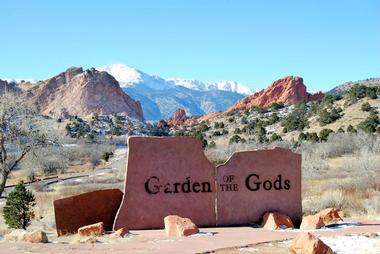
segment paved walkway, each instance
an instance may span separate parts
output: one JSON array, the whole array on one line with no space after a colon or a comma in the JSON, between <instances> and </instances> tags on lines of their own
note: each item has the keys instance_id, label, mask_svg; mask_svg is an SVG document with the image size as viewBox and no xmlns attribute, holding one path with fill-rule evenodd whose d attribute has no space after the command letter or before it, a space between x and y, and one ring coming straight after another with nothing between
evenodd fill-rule
<instances>
[{"instance_id":1,"label":"paved walkway","mask_svg":"<svg viewBox=\"0 0 380 254\"><path fill-rule=\"evenodd\" d=\"M121 239L111 244L68 244L60 243L40 244L12 243L0 242L0 254L37 253L89 253L93 254L102 253L163 253L167 254L182 253L202 253L213 250L237 246L244 246L251 244L273 241L291 239L301 231L295 230L272 231L247 227L230 227L228 228L202 228L201 231L208 234L183 238L166 238L164 230L148 230L130 231L133 235L127 238ZM380 221L361 221L362 225L348 228L331 230L332 229L314 231L315 235L326 236L337 236L349 234L370 233L380 232Z\"/></svg>"}]
</instances>

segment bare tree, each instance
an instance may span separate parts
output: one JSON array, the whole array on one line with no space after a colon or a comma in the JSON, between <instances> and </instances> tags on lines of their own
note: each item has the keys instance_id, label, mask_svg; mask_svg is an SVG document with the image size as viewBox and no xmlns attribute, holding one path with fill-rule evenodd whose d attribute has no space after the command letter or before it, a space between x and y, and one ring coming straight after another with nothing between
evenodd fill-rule
<instances>
[{"instance_id":1,"label":"bare tree","mask_svg":"<svg viewBox=\"0 0 380 254\"><path fill-rule=\"evenodd\" d=\"M38 116L30 103L20 95L7 92L0 95L0 178L0 197L5 189L7 179L9 175L19 164L23 160L27 154L32 152L36 149L55 143L55 140L48 137L49 136L41 124L41 117Z\"/></svg>"}]
</instances>

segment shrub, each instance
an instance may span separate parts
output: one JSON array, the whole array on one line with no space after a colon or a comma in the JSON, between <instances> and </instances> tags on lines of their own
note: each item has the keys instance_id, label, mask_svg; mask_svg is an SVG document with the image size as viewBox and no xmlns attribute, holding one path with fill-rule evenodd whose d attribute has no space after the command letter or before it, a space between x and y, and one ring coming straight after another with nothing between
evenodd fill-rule
<instances>
[{"instance_id":1,"label":"shrub","mask_svg":"<svg viewBox=\"0 0 380 254\"><path fill-rule=\"evenodd\" d=\"M26 229L30 224L30 222L34 214L32 209L35 205L35 197L31 191L27 190L23 182L19 182L15 187L14 190L10 192L6 201L6 204L3 209L3 214L5 222L9 228L20 229Z\"/></svg>"},{"instance_id":2,"label":"shrub","mask_svg":"<svg viewBox=\"0 0 380 254\"><path fill-rule=\"evenodd\" d=\"M241 118L241 124L247 124L248 122L247 118L245 116Z\"/></svg>"},{"instance_id":3,"label":"shrub","mask_svg":"<svg viewBox=\"0 0 380 254\"><path fill-rule=\"evenodd\" d=\"M320 140L323 141L327 141L328 136L335 131L331 130L332 129L322 129L319 134Z\"/></svg>"},{"instance_id":4,"label":"shrub","mask_svg":"<svg viewBox=\"0 0 380 254\"><path fill-rule=\"evenodd\" d=\"M109 161L109 158L113 156L113 152L106 152L102 155L102 159L107 162Z\"/></svg>"},{"instance_id":5,"label":"shrub","mask_svg":"<svg viewBox=\"0 0 380 254\"><path fill-rule=\"evenodd\" d=\"M281 136L276 133L273 133L271 136L269 141L272 142L278 141L282 141L282 140Z\"/></svg>"},{"instance_id":6,"label":"shrub","mask_svg":"<svg viewBox=\"0 0 380 254\"><path fill-rule=\"evenodd\" d=\"M216 146L216 145L215 141L211 141L208 146L210 148L215 148Z\"/></svg>"},{"instance_id":7,"label":"shrub","mask_svg":"<svg viewBox=\"0 0 380 254\"><path fill-rule=\"evenodd\" d=\"M242 132L240 128L235 128L234 133L235 134L241 134Z\"/></svg>"},{"instance_id":8,"label":"shrub","mask_svg":"<svg viewBox=\"0 0 380 254\"><path fill-rule=\"evenodd\" d=\"M301 101L296 104L292 112L283 120L282 125L284 128L284 132L288 132L296 130L302 131L304 128L308 126L307 111L307 107L305 102Z\"/></svg>"},{"instance_id":9,"label":"shrub","mask_svg":"<svg viewBox=\"0 0 380 254\"><path fill-rule=\"evenodd\" d=\"M213 136L221 136L222 135L220 131L214 131L212 135Z\"/></svg>"},{"instance_id":10,"label":"shrub","mask_svg":"<svg viewBox=\"0 0 380 254\"><path fill-rule=\"evenodd\" d=\"M351 125L349 125L346 130L347 130L348 133L357 133L357 130Z\"/></svg>"},{"instance_id":11,"label":"shrub","mask_svg":"<svg viewBox=\"0 0 380 254\"><path fill-rule=\"evenodd\" d=\"M284 103L280 102L279 103L275 102L271 105L271 110L273 111L277 111L279 109L284 108Z\"/></svg>"},{"instance_id":12,"label":"shrub","mask_svg":"<svg viewBox=\"0 0 380 254\"><path fill-rule=\"evenodd\" d=\"M230 123L235 122L235 118L234 117L230 117L228 120Z\"/></svg>"},{"instance_id":13,"label":"shrub","mask_svg":"<svg viewBox=\"0 0 380 254\"><path fill-rule=\"evenodd\" d=\"M333 108L330 112L325 109L321 110L319 114L319 118L318 120L321 126L323 126L330 123L334 122L341 117L341 116L337 109Z\"/></svg>"},{"instance_id":14,"label":"shrub","mask_svg":"<svg viewBox=\"0 0 380 254\"><path fill-rule=\"evenodd\" d=\"M245 143L246 141L243 137L242 139L239 135L235 135L231 137L229 141L230 144L237 143L242 142L240 143Z\"/></svg>"},{"instance_id":15,"label":"shrub","mask_svg":"<svg viewBox=\"0 0 380 254\"><path fill-rule=\"evenodd\" d=\"M368 102L366 102L362 104L361 107L362 112L363 111L367 111L367 112L371 110L372 107L371 106Z\"/></svg>"}]
</instances>

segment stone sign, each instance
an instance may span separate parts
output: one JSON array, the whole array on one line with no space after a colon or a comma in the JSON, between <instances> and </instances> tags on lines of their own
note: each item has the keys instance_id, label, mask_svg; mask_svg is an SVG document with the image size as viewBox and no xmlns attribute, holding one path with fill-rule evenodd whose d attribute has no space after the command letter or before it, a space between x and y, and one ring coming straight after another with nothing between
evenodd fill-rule
<instances>
[{"instance_id":1,"label":"stone sign","mask_svg":"<svg viewBox=\"0 0 380 254\"><path fill-rule=\"evenodd\" d=\"M217 226L242 225L261 221L265 212L279 212L288 215L295 224L300 224L302 216L301 183L301 155L293 153L290 149L277 148L270 150L247 151L235 153L225 164L217 167Z\"/></svg>"},{"instance_id":2,"label":"stone sign","mask_svg":"<svg viewBox=\"0 0 380 254\"><path fill-rule=\"evenodd\" d=\"M105 190L99 190L65 198L54 201L55 219L58 236L69 234L77 233L77 231L80 227L100 222L103 222L105 230L112 230L114 219L121 202L123 194L119 189L109 189Z\"/></svg>"},{"instance_id":3,"label":"stone sign","mask_svg":"<svg viewBox=\"0 0 380 254\"><path fill-rule=\"evenodd\" d=\"M201 144L197 139L189 137L174 137L170 138L148 137L130 137L129 142L129 147L124 197L114 223L114 230L125 227L129 229L155 229L164 227L164 218L169 215L176 215L190 219L199 227L216 226L245 225L254 222L259 223L262 219L265 212L278 212L288 215L296 225L300 223L302 214L301 193L301 155L293 153L290 149L277 148L270 150L247 151L235 153L226 163L216 168L205 157Z\"/></svg>"},{"instance_id":4,"label":"stone sign","mask_svg":"<svg viewBox=\"0 0 380 254\"><path fill-rule=\"evenodd\" d=\"M128 141L129 145L124 197L120 208L117 214L114 225L115 230L124 227L131 229L156 229L164 227L164 218L169 215L176 215L190 219L198 226L216 226L215 209L215 200L216 196L215 185L215 169L205 156L199 140L190 137L172 138L148 137L132 137Z\"/></svg>"}]
</instances>

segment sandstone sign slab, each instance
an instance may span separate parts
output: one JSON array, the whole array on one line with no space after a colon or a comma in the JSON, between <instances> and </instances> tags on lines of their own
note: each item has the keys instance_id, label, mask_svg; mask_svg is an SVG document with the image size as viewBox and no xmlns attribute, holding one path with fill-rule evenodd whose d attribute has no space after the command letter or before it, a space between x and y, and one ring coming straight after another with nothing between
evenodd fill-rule
<instances>
[{"instance_id":1,"label":"sandstone sign slab","mask_svg":"<svg viewBox=\"0 0 380 254\"><path fill-rule=\"evenodd\" d=\"M149 229L164 228L164 217L173 214L190 219L198 226L216 226L215 205L216 192L215 187L215 169L205 156L199 140L189 137L172 137L168 138L152 137L130 137L128 141L129 146L125 190L122 204L117 214L114 225L114 230L125 227L129 229Z\"/></svg>"},{"instance_id":2,"label":"sandstone sign slab","mask_svg":"<svg viewBox=\"0 0 380 254\"><path fill-rule=\"evenodd\" d=\"M225 164L217 167L217 226L243 225L256 222L257 224L262 219L265 212L277 212L288 215L297 226L301 222L302 214L301 191L301 155L292 152L291 150L282 148L275 148L271 150L246 151L235 153Z\"/></svg>"},{"instance_id":3,"label":"sandstone sign slab","mask_svg":"<svg viewBox=\"0 0 380 254\"><path fill-rule=\"evenodd\" d=\"M112 230L114 219L121 202L123 194L119 189L108 189L106 190L99 190L57 200L54 201L54 205L56 225L58 236L59 236L71 233L72 234L76 233L79 228L88 225L100 222L103 222L105 230Z\"/></svg>"}]
</instances>

